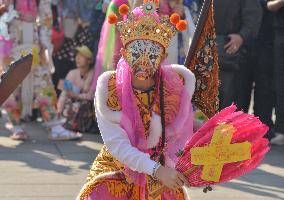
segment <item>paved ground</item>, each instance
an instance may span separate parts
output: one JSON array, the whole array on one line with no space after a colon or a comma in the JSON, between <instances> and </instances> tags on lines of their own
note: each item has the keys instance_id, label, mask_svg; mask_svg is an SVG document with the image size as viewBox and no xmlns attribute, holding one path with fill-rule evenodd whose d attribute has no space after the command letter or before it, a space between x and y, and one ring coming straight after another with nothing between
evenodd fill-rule
<instances>
[{"instance_id":1,"label":"paved ground","mask_svg":"<svg viewBox=\"0 0 284 200\"><path fill-rule=\"evenodd\" d=\"M0 200L71 200L75 198L88 172L89 167L102 145L102 141L99 135L85 135L84 139L80 142L52 142L47 140L47 132L39 124L35 123L26 126L26 130L30 133L30 139L24 143L12 141L8 137L10 133L8 130L9 126L3 119L0 122ZM200 188L192 189L191 198L193 200L266 200L284 200L284 146L280 147L273 147L261 166L257 169L244 177L221 186L215 187L213 192L204 194Z\"/></svg>"}]
</instances>

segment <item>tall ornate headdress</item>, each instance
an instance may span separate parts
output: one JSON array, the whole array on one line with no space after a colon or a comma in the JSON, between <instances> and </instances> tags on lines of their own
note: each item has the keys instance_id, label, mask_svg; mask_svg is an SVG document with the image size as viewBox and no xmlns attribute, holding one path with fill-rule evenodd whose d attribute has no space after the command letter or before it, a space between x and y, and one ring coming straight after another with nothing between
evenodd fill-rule
<instances>
[{"instance_id":1,"label":"tall ornate headdress","mask_svg":"<svg viewBox=\"0 0 284 200\"><path fill-rule=\"evenodd\" d=\"M122 21L118 22L118 16L113 13L108 16L108 21L112 24L116 24L121 36L122 43L124 47L132 41L141 39L142 40L150 40L158 43L167 49L172 39L178 31L184 31L187 27L187 23L185 20L181 20L179 14L175 13L170 16L159 16L156 10L159 4L159 0L145 0L143 5L134 9L132 12L129 12L129 8L125 3L119 7L119 13L123 19Z\"/></svg>"}]
</instances>

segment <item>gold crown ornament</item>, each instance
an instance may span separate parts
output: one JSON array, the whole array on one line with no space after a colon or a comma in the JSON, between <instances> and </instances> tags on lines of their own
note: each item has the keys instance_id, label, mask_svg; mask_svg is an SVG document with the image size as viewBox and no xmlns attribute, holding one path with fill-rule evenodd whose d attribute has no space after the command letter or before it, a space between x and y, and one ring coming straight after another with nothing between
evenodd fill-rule
<instances>
[{"instance_id":1,"label":"gold crown ornament","mask_svg":"<svg viewBox=\"0 0 284 200\"><path fill-rule=\"evenodd\" d=\"M178 31L182 31L186 30L187 26L187 22L185 20L181 20L179 15L177 13L173 13L170 17L165 15L159 16L156 11L157 7L159 4L159 0L145 0L143 5L134 9L132 12L129 12L129 8L125 3L119 7L119 13L124 20L119 22L118 21L118 16L113 13L108 16L108 22L111 24L116 24L124 47L131 42L137 40L150 40L158 43L166 49L168 48L172 38L173 38Z\"/></svg>"}]
</instances>

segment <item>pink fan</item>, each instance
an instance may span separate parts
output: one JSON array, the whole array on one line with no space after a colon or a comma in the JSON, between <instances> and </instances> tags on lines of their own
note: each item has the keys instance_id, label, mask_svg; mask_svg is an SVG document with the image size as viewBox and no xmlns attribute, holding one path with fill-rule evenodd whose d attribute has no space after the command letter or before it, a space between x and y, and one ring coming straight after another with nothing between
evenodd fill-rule
<instances>
[{"instance_id":1,"label":"pink fan","mask_svg":"<svg viewBox=\"0 0 284 200\"><path fill-rule=\"evenodd\" d=\"M236 106L232 105L214 116L201 127L194 135L191 140L187 143L182 155L176 165L176 169L186 175L191 186L196 187L205 186L222 183L239 177L249 172L258 166L264 158L265 154L269 151L268 140L262 137L268 132L268 127L261 122L258 118L252 115L246 114L240 111L236 111Z\"/></svg>"}]
</instances>

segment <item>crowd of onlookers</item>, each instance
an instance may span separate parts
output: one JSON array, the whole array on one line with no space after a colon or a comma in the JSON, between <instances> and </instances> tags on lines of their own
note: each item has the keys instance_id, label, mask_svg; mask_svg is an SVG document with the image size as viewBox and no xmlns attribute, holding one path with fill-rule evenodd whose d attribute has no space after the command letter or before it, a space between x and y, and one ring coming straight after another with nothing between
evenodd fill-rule
<instances>
[{"instance_id":1,"label":"crowd of onlookers","mask_svg":"<svg viewBox=\"0 0 284 200\"><path fill-rule=\"evenodd\" d=\"M78 139L82 137L81 132L97 132L93 106L93 100L97 76L105 70L115 69L120 46L114 30L106 23L106 15L112 11L117 12L118 6L125 3L132 7L142 4L143 0L4 0L0 0L1 9L0 16L0 65L4 71L9 63L32 49L31 53L35 56L32 73L28 77L3 106L14 126L12 138L17 139L26 139L27 135L20 124L36 119L40 116L44 125L50 129L50 139L61 140ZM250 107L252 90L254 95L253 108L254 113L265 123L270 127L268 136L273 144L284 144L284 21L284 0L236 0L230 1L214 0L214 10L220 69L220 109L230 105L234 102L247 113ZM197 23L203 0L160 0L160 12L167 14L176 12L191 22L189 30L194 30L193 26ZM168 51L173 63L183 64L190 41L192 35L189 31L187 35L179 35L173 45L176 51ZM275 109L276 121L271 120ZM170 54L177 51L177 55ZM17 12L12 11L13 6Z\"/></svg>"}]
</instances>

